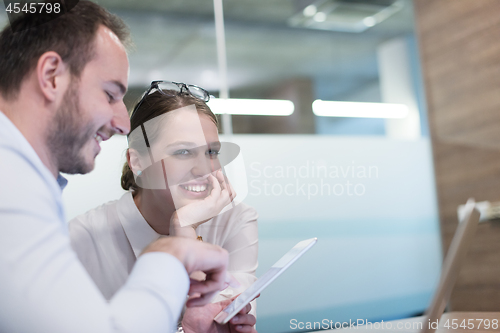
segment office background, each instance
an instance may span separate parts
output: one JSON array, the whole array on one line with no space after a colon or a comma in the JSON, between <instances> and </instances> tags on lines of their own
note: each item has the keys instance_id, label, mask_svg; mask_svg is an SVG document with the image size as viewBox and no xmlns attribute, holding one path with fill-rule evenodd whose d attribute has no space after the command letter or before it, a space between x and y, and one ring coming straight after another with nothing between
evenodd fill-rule
<instances>
[{"instance_id":1,"label":"office background","mask_svg":"<svg viewBox=\"0 0 500 333\"><path fill-rule=\"evenodd\" d=\"M291 100L295 106L294 112L287 116L232 115L232 135L223 135L220 139L240 144L241 150L237 167L246 169L246 181L241 183L246 202L259 211L259 277L297 241L309 237L319 237L318 244L262 294L258 302L258 332L291 332L290 320L306 321L363 319L372 321L401 318L419 314L424 311L436 286L442 259L457 225L456 208L472 195L477 200L497 200L500 186L499 115L500 49L499 45L500 3L496 0L324 0L224 0L224 13L230 98ZM218 68L213 1L100 0L100 4L122 17L130 27L136 47L130 54L130 90L125 100L130 107L153 80L160 79L198 84L218 97L222 79ZM453 293L450 309L457 311L499 311L500 229L489 221L480 225L469 255ZM126 138L116 137L102 144L103 150L97 159L95 170L89 176L72 176L64 195L68 219L121 195L119 180L126 147ZM401 119L358 117L330 117L314 115L312 104L317 99L332 101L395 103L408 106L407 116ZM0 24L5 24L7 18L0 16Z\"/></svg>"},{"instance_id":2,"label":"office background","mask_svg":"<svg viewBox=\"0 0 500 333\"><path fill-rule=\"evenodd\" d=\"M259 332L291 332L290 320L309 321L387 320L421 314L426 307L437 282L442 256L432 158L416 34L412 1L224 1L224 11L229 93L231 98L292 100L295 107L293 115L283 116L232 115L233 136L224 135L221 139L237 143L241 148L240 162L246 169L246 189L235 188L240 195L246 194L244 201L259 211L259 266L257 276L261 275L295 243L305 238L319 237L318 244L261 295L257 308ZM102 1L103 5L123 17L132 30L137 49L131 53L130 92L126 99L131 105L153 80L161 79L196 84L218 96L222 81L219 71L213 1L122 2ZM312 104L316 99L335 101L400 103L408 106L410 115L403 119L334 117L315 116ZM116 157L108 163L98 160L96 166L106 165L108 176L95 179L106 189L116 188L116 198L122 193L118 182L125 145L123 138L116 138ZM65 193L69 209L84 211L110 199L110 194L88 194L94 200L84 208L75 200L89 180L87 176L82 178L82 186L69 187ZM389 13L385 19L370 28L362 22L368 16L385 11ZM293 20L305 20L313 5L317 9L310 24L296 25ZM314 20L318 13L330 11L324 22ZM343 23L334 26L320 25L339 21ZM221 133L228 133L222 125Z\"/></svg>"}]
</instances>

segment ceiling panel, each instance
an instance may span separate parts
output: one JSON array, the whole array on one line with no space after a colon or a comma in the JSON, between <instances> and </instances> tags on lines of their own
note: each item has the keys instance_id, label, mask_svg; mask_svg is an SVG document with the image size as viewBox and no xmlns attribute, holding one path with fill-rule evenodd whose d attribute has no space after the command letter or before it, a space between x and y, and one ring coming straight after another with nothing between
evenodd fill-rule
<instances>
[{"instance_id":1,"label":"ceiling panel","mask_svg":"<svg viewBox=\"0 0 500 333\"><path fill-rule=\"evenodd\" d=\"M268 87L290 78L308 78L314 81L320 81L336 88L331 90L333 94L348 91L351 87L378 80L376 53L377 46L388 39L413 33L413 5L411 0L406 0L402 10L382 23L361 33L348 33L292 28L287 25L287 19L309 4L311 0L224 0L227 52L230 88L240 90L246 87ZM219 86L213 12L213 2L209 0L170 0L166 1L150 0L101 0L97 2L123 18L130 27L136 47L130 54L130 86L135 87L145 87L154 79L178 80L201 85L214 92L218 90Z\"/></svg>"}]
</instances>

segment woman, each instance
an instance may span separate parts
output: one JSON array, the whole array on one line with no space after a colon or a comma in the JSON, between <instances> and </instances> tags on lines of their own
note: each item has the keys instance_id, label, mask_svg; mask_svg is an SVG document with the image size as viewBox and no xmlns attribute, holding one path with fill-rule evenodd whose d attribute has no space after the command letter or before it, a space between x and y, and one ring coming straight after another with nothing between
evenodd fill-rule
<instances>
[{"instance_id":1,"label":"woman","mask_svg":"<svg viewBox=\"0 0 500 333\"><path fill-rule=\"evenodd\" d=\"M257 225L258 215L254 209L242 203L234 205L235 192L223 174L219 163L221 150L217 128L217 119L205 102L209 99L208 93L199 87L170 82L154 81L131 115L131 130L128 136L129 147L121 181L123 188L129 191L118 200L107 203L73 219L69 224L72 245L90 275L106 298L110 299L125 282L137 257L147 245L161 236L178 236L201 239L225 248L229 253L228 271L242 284L238 289L228 288L220 293L214 301L230 298L245 289L256 280L258 242ZM254 305L251 314L256 313Z\"/></svg>"}]
</instances>

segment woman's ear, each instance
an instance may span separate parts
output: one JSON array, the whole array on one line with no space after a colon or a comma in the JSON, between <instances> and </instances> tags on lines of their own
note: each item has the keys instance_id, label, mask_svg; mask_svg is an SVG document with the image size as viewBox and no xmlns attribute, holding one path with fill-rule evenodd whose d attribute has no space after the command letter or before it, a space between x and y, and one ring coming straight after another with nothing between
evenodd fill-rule
<instances>
[{"instance_id":1,"label":"woman's ear","mask_svg":"<svg viewBox=\"0 0 500 333\"><path fill-rule=\"evenodd\" d=\"M43 54L38 60L36 70L39 88L46 99L51 102L55 102L58 99L62 99L68 88L71 80L71 75L67 66L63 61L60 55L52 50Z\"/></svg>"},{"instance_id":2,"label":"woman's ear","mask_svg":"<svg viewBox=\"0 0 500 333\"><path fill-rule=\"evenodd\" d=\"M135 176L139 176L141 175L143 171L140 160L140 157L137 151L133 149L129 148L126 153L128 166L131 169Z\"/></svg>"}]
</instances>

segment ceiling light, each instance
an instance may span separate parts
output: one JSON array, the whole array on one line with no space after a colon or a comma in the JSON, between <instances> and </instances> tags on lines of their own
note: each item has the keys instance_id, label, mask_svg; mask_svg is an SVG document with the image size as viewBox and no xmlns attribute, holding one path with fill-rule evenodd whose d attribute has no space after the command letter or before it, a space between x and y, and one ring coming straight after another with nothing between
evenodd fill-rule
<instances>
[{"instance_id":1,"label":"ceiling light","mask_svg":"<svg viewBox=\"0 0 500 333\"><path fill-rule=\"evenodd\" d=\"M315 15L317 12L317 7L314 5L310 5L303 9L303 15L307 17L311 17Z\"/></svg>"},{"instance_id":2,"label":"ceiling light","mask_svg":"<svg viewBox=\"0 0 500 333\"><path fill-rule=\"evenodd\" d=\"M405 118L409 112L408 106L401 104L379 103L351 102L341 102L331 101L315 100L312 105L313 113L317 116L340 117L371 118L394 118L398 119Z\"/></svg>"},{"instance_id":3,"label":"ceiling light","mask_svg":"<svg viewBox=\"0 0 500 333\"><path fill-rule=\"evenodd\" d=\"M249 115L283 116L291 115L294 111L294 103L289 100L278 100L256 99L225 99L211 98L207 104L215 114Z\"/></svg>"},{"instance_id":4,"label":"ceiling light","mask_svg":"<svg viewBox=\"0 0 500 333\"><path fill-rule=\"evenodd\" d=\"M324 22L326 20L327 16L324 12L319 12L315 14L313 18L315 20L313 21L320 22Z\"/></svg>"},{"instance_id":5,"label":"ceiling light","mask_svg":"<svg viewBox=\"0 0 500 333\"><path fill-rule=\"evenodd\" d=\"M377 20L374 17L370 16L363 19L363 24L367 26L368 27L372 27L376 25L377 24Z\"/></svg>"},{"instance_id":6,"label":"ceiling light","mask_svg":"<svg viewBox=\"0 0 500 333\"><path fill-rule=\"evenodd\" d=\"M398 12L409 2L406 0L315 0L315 3L303 8L292 16L288 18L287 22L291 27L345 32L360 33L382 22Z\"/></svg>"}]
</instances>

